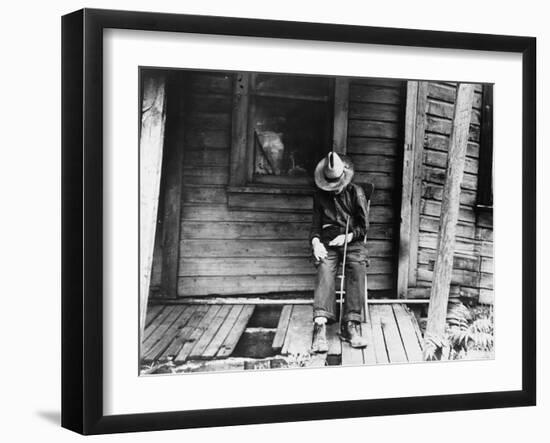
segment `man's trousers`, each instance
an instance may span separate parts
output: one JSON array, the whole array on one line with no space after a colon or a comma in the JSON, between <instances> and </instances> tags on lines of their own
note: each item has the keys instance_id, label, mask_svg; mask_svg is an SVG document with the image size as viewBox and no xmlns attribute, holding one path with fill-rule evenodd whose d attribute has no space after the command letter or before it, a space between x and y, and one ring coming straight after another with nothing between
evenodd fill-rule
<instances>
[{"instance_id":1,"label":"man's trousers","mask_svg":"<svg viewBox=\"0 0 550 443\"><path fill-rule=\"evenodd\" d=\"M345 300L343 316L343 320L361 322L364 304L365 286L365 278L367 259L367 252L366 245L360 241L348 244L347 248L345 290ZM335 278L336 274L341 272L341 266L345 246L331 247L325 245L328 253L326 258L320 261L316 261L317 273L314 295L313 317L325 317L331 321L336 321L336 305Z\"/></svg>"}]
</instances>

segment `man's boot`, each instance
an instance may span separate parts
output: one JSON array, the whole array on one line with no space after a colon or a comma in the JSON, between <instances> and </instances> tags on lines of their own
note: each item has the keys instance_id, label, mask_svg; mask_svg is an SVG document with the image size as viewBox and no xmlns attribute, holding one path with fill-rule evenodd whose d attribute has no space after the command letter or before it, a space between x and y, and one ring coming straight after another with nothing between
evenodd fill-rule
<instances>
[{"instance_id":1,"label":"man's boot","mask_svg":"<svg viewBox=\"0 0 550 443\"><path fill-rule=\"evenodd\" d=\"M349 342L352 348L363 348L367 346L367 339L361 335L360 323L355 321L346 321L342 328L341 334L340 336L343 341Z\"/></svg>"},{"instance_id":2,"label":"man's boot","mask_svg":"<svg viewBox=\"0 0 550 443\"><path fill-rule=\"evenodd\" d=\"M326 336L326 323L318 324L320 323L314 323L313 340L312 347L312 351L316 353L323 353L328 352L328 342Z\"/></svg>"}]
</instances>

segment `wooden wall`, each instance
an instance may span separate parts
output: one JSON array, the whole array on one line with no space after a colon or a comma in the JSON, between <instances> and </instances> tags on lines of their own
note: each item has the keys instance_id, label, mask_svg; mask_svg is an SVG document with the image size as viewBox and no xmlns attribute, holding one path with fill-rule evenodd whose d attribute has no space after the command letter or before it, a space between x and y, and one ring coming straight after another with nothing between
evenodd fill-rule
<instances>
[{"instance_id":1,"label":"wooden wall","mask_svg":"<svg viewBox=\"0 0 550 443\"><path fill-rule=\"evenodd\" d=\"M406 82L400 81L365 79L351 79L349 102L347 152L354 162L356 173L354 181L360 183L365 181L375 183L375 192L371 203L370 226L367 240L371 265L369 269L369 289L383 291L385 295L395 297L397 244L401 193L401 170L402 170Z\"/></svg>"},{"instance_id":2,"label":"wooden wall","mask_svg":"<svg viewBox=\"0 0 550 443\"><path fill-rule=\"evenodd\" d=\"M227 189L231 141L233 74L199 74L189 75L187 84L188 94L184 123L185 128L182 215L178 288L178 296L197 296L215 294L226 295L307 290L312 287L313 268L310 262L307 241L310 224L310 215L288 212L229 209ZM248 194L243 196L253 207L256 195Z\"/></svg>"},{"instance_id":3,"label":"wooden wall","mask_svg":"<svg viewBox=\"0 0 550 443\"><path fill-rule=\"evenodd\" d=\"M451 294L484 301L492 300L493 280L493 250L492 211L488 209L476 209L479 165L480 139L480 125L482 98L482 89L480 84L476 89L472 113L464 176L461 188L459 222L457 231ZM443 186L447 161L447 152L457 86L451 83L429 83L426 113L422 190L418 239L418 264L416 274L416 283L409 281L409 296L418 297L428 297L432 279L437 243Z\"/></svg>"},{"instance_id":4,"label":"wooden wall","mask_svg":"<svg viewBox=\"0 0 550 443\"><path fill-rule=\"evenodd\" d=\"M296 195L241 193L228 188L232 115L233 75L228 73L189 73L186 82L185 111L182 121L184 158L178 281L177 296L231 295L278 292L313 291L315 269L310 258L309 234L312 202L311 195ZM376 189L372 204L368 246L373 258L369 272L369 289L375 291L392 291L395 286L396 224L400 200L401 152L404 111L404 82L377 82L353 81L350 86L348 150L356 165L358 182L374 182ZM153 281L160 284L162 268L160 261L161 253L156 249Z\"/></svg>"}]
</instances>

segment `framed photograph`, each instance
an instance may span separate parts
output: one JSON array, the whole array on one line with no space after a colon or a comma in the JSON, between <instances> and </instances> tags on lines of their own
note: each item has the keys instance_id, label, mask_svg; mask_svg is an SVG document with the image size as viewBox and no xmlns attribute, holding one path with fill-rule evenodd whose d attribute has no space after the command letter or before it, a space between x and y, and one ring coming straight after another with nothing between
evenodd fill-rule
<instances>
[{"instance_id":1,"label":"framed photograph","mask_svg":"<svg viewBox=\"0 0 550 443\"><path fill-rule=\"evenodd\" d=\"M536 316L535 38L200 16L84 9L62 17L62 159L63 163L62 426L80 433L92 434L535 405Z\"/></svg>"}]
</instances>

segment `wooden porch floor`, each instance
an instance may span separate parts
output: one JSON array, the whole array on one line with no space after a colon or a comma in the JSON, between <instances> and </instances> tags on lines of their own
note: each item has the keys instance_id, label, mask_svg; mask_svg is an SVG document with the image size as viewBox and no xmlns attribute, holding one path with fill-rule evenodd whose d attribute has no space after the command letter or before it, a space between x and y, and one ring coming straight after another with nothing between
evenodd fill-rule
<instances>
[{"instance_id":1,"label":"wooden porch floor","mask_svg":"<svg viewBox=\"0 0 550 443\"><path fill-rule=\"evenodd\" d=\"M338 324L328 325L329 353L311 355L312 331L312 305L283 305L276 329L272 329L271 356L309 356L302 366L349 365L368 365L422 361L421 332L413 313L402 303L387 304L369 304L368 322L362 324L362 334L367 338L369 345L364 349L352 349L348 343L341 342L337 335ZM142 343L141 355L143 364L170 362L179 365L195 361L216 361L235 358L233 354L255 310L255 305L231 304L192 305L180 304L176 305L153 305L149 307Z\"/></svg>"}]
</instances>

